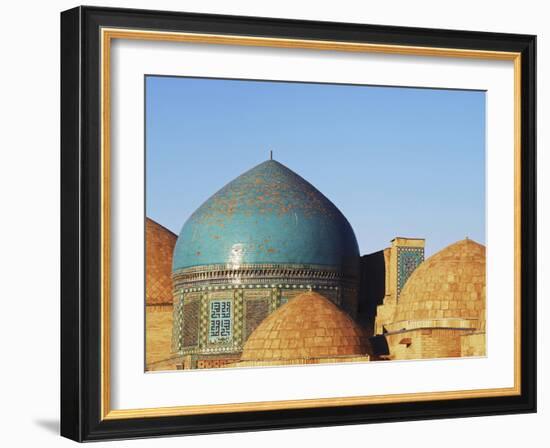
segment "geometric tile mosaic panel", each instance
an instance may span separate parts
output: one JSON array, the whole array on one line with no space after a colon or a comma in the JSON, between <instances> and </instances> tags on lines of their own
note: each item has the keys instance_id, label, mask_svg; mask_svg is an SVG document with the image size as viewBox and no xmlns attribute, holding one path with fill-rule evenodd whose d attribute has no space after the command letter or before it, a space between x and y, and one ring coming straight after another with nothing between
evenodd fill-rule
<instances>
[{"instance_id":1,"label":"geometric tile mosaic panel","mask_svg":"<svg viewBox=\"0 0 550 448\"><path fill-rule=\"evenodd\" d=\"M401 291L409 277L414 271L424 260L424 248L403 247L399 247L397 253L397 297L399 297Z\"/></svg>"}]
</instances>

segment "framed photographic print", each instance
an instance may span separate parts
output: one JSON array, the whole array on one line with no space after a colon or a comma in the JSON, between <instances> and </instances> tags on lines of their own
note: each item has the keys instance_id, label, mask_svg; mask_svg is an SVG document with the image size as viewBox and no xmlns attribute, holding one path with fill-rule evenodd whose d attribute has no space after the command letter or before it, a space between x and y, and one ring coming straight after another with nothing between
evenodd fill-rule
<instances>
[{"instance_id":1,"label":"framed photographic print","mask_svg":"<svg viewBox=\"0 0 550 448\"><path fill-rule=\"evenodd\" d=\"M80 441L532 412L536 412L536 345L535 36L88 7L80 7L61 13L62 322L61 435Z\"/></svg>"}]
</instances>

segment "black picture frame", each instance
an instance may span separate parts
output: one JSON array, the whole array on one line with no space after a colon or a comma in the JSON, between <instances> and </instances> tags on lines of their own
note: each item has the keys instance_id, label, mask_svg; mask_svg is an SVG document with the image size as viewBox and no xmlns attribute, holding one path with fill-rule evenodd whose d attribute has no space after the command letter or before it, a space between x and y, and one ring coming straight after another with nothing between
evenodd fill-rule
<instances>
[{"instance_id":1,"label":"black picture frame","mask_svg":"<svg viewBox=\"0 0 550 448\"><path fill-rule=\"evenodd\" d=\"M536 36L525 35L324 22L92 7L78 7L61 13L61 421L61 435L79 441L291 428L536 412L536 61ZM101 420L101 318L101 265L100 104L100 31L102 27L240 35L263 37L374 43L410 46L515 52L521 52L521 395L512 396L278 410Z\"/></svg>"}]
</instances>

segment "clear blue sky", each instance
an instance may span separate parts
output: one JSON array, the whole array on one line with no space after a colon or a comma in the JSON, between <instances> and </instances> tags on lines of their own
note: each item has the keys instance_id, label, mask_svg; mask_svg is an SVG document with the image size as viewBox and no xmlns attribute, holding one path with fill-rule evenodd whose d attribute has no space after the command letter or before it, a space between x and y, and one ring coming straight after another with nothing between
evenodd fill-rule
<instances>
[{"instance_id":1,"label":"clear blue sky","mask_svg":"<svg viewBox=\"0 0 550 448\"><path fill-rule=\"evenodd\" d=\"M430 254L465 236L485 244L485 92L469 91L319 84L184 78L147 76L146 81L146 214L177 234L189 215L215 192L240 174L268 158L270 149L274 150L274 158L302 176L327 196L347 217L354 228L362 254L384 249L394 236L426 237L426 252Z\"/></svg>"}]
</instances>

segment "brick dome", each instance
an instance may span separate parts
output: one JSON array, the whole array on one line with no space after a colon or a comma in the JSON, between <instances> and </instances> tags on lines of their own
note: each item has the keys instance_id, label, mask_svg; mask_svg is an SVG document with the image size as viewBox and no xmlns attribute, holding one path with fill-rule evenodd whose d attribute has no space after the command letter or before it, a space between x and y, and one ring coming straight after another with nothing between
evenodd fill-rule
<instances>
[{"instance_id":1,"label":"brick dome","mask_svg":"<svg viewBox=\"0 0 550 448\"><path fill-rule=\"evenodd\" d=\"M367 352L367 341L363 331L349 316L325 297L315 292L307 292L297 296L267 317L254 331L245 344L241 360L261 362L277 361L288 363L293 361L356 356L364 356Z\"/></svg>"},{"instance_id":2,"label":"brick dome","mask_svg":"<svg viewBox=\"0 0 550 448\"><path fill-rule=\"evenodd\" d=\"M172 295L172 282L171 273L173 252L177 237L174 233L149 218L146 218L145 226L146 232L146 303L150 305L171 304L173 300Z\"/></svg>"},{"instance_id":3,"label":"brick dome","mask_svg":"<svg viewBox=\"0 0 550 448\"><path fill-rule=\"evenodd\" d=\"M417 327L454 327L460 320L460 326L485 331L485 279L486 273L485 246L468 239L464 239L449 246L434 255L421 264L412 274L405 285L398 301L393 321L389 326L392 331Z\"/></svg>"}]
</instances>

